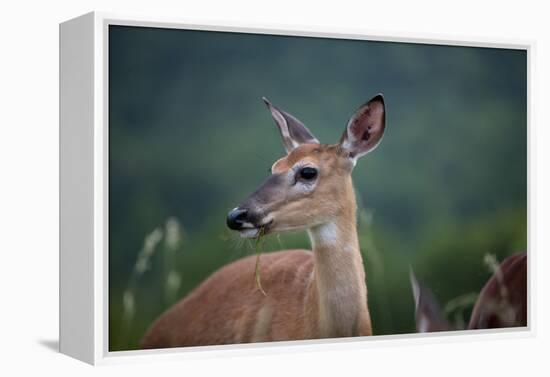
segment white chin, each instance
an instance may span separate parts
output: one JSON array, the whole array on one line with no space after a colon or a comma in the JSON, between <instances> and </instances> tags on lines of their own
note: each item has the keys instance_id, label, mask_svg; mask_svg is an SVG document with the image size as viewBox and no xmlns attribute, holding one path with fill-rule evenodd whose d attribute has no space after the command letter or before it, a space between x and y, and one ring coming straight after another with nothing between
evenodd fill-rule
<instances>
[{"instance_id":1,"label":"white chin","mask_svg":"<svg viewBox=\"0 0 550 377\"><path fill-rule=\"evenodd\" d=\"M259 233L259 229L257 228L254 228L250 229L246 229L239 231L240 236L244 238L253 238L257 237Z\"/></svg>"}]
</instances>

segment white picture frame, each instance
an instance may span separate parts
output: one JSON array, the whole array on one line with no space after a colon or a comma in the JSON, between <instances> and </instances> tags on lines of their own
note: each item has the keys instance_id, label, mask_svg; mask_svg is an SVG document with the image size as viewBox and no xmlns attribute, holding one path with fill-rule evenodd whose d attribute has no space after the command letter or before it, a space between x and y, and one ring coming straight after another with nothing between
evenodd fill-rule
<instances>
[{"instance_id":1,"label":"white picture frame","mask_svg":"<svg viewBox=\"0 0 550 377\"><path fill-rule=\"evenodd\" d=\"M528 144L530 144L531 95L530 74L534 44L530 41L491 40L481 39L464 41L445 38L435 40L432 36L377 33L366 34L357 30L303 28L298 30L250 24L246 25L197 23L186 20L155 17L139 17L117 14L92 12L60 24L60 352L91 364L107 364L134 361L138 359L175 359L216 357L232 355L294 352L315 349L349 349L359 347L380 347L393 342L431 342L466 341L483 338L498 339L533 336L535 327L533 293L534 269L530 267L536 257L529 249L528 304L529 326L524 329L502 329L471 332L467 331L433 334L416 334L347 339L302 341L150 350L108 352L108 241L108 78L107 62L109 25L122 25L299 36L306 36L429 44L519 49L527 51L528 77ZM528 214L532 204L528 198Z\"/></svg>"}]
</instances>

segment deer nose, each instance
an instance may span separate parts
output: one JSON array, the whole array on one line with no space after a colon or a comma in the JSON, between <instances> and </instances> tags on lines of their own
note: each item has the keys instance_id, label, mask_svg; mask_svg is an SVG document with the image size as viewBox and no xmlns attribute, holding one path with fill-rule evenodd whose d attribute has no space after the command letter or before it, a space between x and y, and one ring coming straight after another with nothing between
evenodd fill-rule
<instances>
[{"instance_id":1,"label":"deer nose","mask_svg":"<svg viewBox=\"0 0 550 377\"><path fill-rule=\"evenodd\" d=\"M229 213L227 217L227 225L230 229L235 230L241 230L243 227L243 223L245 223L247 219L248 210L244 209L238 207L229 212Z\"/></svg>"}]
</instances>

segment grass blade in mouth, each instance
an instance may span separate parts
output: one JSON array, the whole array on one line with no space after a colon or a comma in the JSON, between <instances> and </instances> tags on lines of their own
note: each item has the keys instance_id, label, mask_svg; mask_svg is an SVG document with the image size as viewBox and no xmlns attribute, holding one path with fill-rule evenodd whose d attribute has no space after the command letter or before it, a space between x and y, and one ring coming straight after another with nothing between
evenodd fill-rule
<instances>
[{"instance_id":1,"label":"grass blade in mouth","mask_svg":"<svg viewBox=\"0 0 550 377\"><path fill-rule=\"evenodd\" d=\"M264 227L260 227L255 243L256 252L257 258L256 256L255 274L255 278L256 284L259 289L263 295L267 297L267 293L264 290L261 284L261 273L260 256L262 252L263 241L264 233Z\"/></svg>"}]
</instances>

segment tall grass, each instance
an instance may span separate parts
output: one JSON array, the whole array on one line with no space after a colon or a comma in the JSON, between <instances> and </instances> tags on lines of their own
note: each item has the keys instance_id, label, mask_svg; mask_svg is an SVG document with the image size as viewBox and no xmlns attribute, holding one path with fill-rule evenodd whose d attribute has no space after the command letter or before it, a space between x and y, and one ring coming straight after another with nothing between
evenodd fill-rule
<instances>
[{"instance_id":1,"label":"tall grass","mask_svg":"<svg viewBox=\"0 0 550 377\"><path fill-rule=\"evenodd\" d=\"M121 328L119 334L118 344L123 345L130 349L133 346L130 338L133 323L139 303L136 302L141 280L146 273L158 269L162 271L160 275L163 283L165 307L167 307L176 301L181 283L181 277L176 267L177 253L181 252L185 233L183 228L175 217L171 217L166 220L164 225L156 228L146 235L144 239L142 248L137 255L136 260L125 289L122 295L122 309ZM163 266L158 266L152 264L153 256L160 251L163 262Z\"/></svg>"},{"instance_id":2,"label":"tall grass","mask_svg":"<svg viewBox=\"0 0 550 377\"><path fill-rule=\"evenodd\" d=\"M172 217L165 222L165 233L163 253L164 261L164 295L165 305L168 306L176 301L178 297L178 292L181 286L181 276L177 269L177 253L181 250L185 235L184 230L177 219Z\"/></svg>"}]
</instances>

